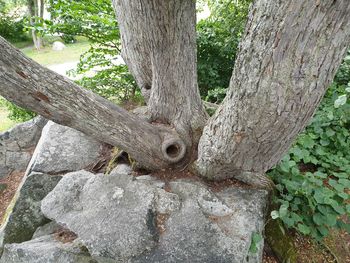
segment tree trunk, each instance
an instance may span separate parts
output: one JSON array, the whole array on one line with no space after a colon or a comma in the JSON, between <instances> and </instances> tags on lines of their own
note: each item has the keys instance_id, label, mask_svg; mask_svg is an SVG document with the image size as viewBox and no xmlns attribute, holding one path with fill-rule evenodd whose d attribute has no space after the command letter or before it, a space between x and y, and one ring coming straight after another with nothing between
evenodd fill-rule
<instances>
[{"instance_id":1,"label":"tree trunk","mask_svg":"<svg viewBox=\"0 0 350 263\"><path fill-rule=\"evenodd\" d=\"M205 128L199 146L199 157L196 163L196 168L202 176L215 180L233 177L254 185L264 185L269 182L264 177L265 172L279 162L298 134L308 123L333 78L340 63L347 49L350 39L350 6L348 0L335 0L307 1L303 0L283 1L258 0L251 9L243 40L240 44L240 51L236 61L228 93L223 103Z\"/></svg>"},{"instance_id":2,"label":"tree trunk","mask_svg":"<svg viewBox=\"0 0 350 263\"><path fill-rule=\"evenodd\" d=\"M195 26L196 22L195 0L151 0L147 1L137 0L113 0L122 37L123 51L124 57L140 87L150 91L148 103L148 109L151 115L151 121L163 123L174 127L189 148L196 149L198 140L206 121L207 116L201 101L197 83L196 38Z\"/></svg>"},{"instance_id":3,"label":"tree trunk","mask_svg":"<svg viewBox=\"0 0 350 263\"><path fill-rule=\"evenodd\" d=\"M281 0L257 0L251 11L245 34L236 63L227 97L205 128L199 147L199 157L196 163L197 171L204 177L217 180L232 177L254 185L265 186L269 183L264 176L265 171L275 165L311 117L336 71L350 39L350 6L346 0L297 0L293 1ZM195 44L195 8L193 0L115 0L114 5L117 12L122 38L124 57L141 88L150 90L148 108L151 124L145 121L31 61L0 38L0 94L19 105L30 109L56 122L72 127L98 139L117 146L126 151L146 168L155 169L185 167L196 154L196 145L207 117L200 99L197 86Z\"/></svg>"},{"instance_id":4,"label":"tree trunk","mask_svg":"<svg viewBox=\"0 0 350 263\"><path fill-rule=\"evenodd\" d=\"M26 57L0 37L0 94L9 100L22 107L28 108L47 118L59 123L79 130L97 139L119 147L127 152L145 168L154 169L161 169L176 166L179 161L183 159L187 148L174 131L161 125L152 125L86 89L81 88L67 79L43 67Z\"/></svg>"},{"instance_id":5,"label":"tree trunk","mask_svg":"<svg viewBox=\"0 0 350 263\"><path fill-rule=\"evenodd\" d=\"M40 6L38 0L28 0L28 7L30 18L30 22L32 26L36 23L37 23L38 17L43 18L44 4L44 0L40 0ZM34 45L34 47L38 50L40 50L42 47L42 38L39 36L38 35L35 29L32 29L31 32Z\"/></svg>"}]
</instances>

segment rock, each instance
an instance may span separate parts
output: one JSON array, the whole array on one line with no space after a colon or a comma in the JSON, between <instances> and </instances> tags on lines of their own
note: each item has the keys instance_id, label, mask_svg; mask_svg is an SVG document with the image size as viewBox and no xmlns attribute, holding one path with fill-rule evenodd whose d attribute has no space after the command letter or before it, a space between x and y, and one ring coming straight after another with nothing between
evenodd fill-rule
<instances>
[{"instance_id":1,"label":"rock","mask_svg":"<svg viewBox=\"0 0 350 263\"><path fill-rule=\"evenodd\" d=\"M59 41L55 41L52 45L52 50L55 51L61 51L65 49L66 47L63 43Z\"/></svg>"},{"instance_id":2,"label":"rock","mask_svg":"<svg viewBox=\"0 0 350 263\"><path fill-rule=\"evenodd\" d=\"M37 228L32 237L32 239L35 239L42 236L50 235L56 232L62 228L63 227L53 221L50 222L44 225Z\"/></svg>"},{"instance_id":3,"label":"rock","mask_svg":"<svg viewBox=\"0 0 350 263\"><path fill-rule=\"evenodd\" d=\"M87 136L82 133L71 128L59 125L51 121L49 121L42 131L42 135L34 152L29 168L32 171L53 174L65 173L83 169L97 161L103 144Z\"/></svg>"},{"instance_id":4,"label":"rock","mask_svg":"<svg viewBox=\"0 0 350 263\"><path fill-rule=\"evenodd\" d=\"M277 219L278 220L269 220L266 225L265 230L265 236L268 243L273 252L279 260L281 262L297 263L297 250L295 246L293 238L289 236L281 220Z\"/></svg>"},{"instance_id":5,"label":"rock","mask_svg":"<svg viewBox=\"0 0 350 263\"><path fill-rule=\"evenodd\" d=\"M261 262L263 242L256 244L258 252L254 253L250 252L253 235L262 235L264 224L264 214L267 202L267 192L262 190L243 189L230 186L223 190L214 193L205 185L197 181L183 179L170 182L164 190L165 184L150 176L133 177L130 173L118 173L118 167L109 176L81 171L65 175L53 191L42 201L42 211L49 218L68 228L76 234L89 251L93 258L103 263L102 258L108 258L117 262Z\"/></svg>"},{"instance_id":6,"label":"rock","mask_svg":"<svg viewBox=\"0 0 350 263\"><path fill-rule=\"evenodd\" d=\"M84 171L80 171L65 175L62 180L50 194L43 200L42 207L43 213L49 218L66 227L78 235L82 242L88 249L93 257L98 258L105 257L115 259L124 262L135 255L139 255L152 248L156 245L156 230L154 224L155 216L152 209L153 200L155 196L153 189L143 184L136 181L120 180L118 176L111 176L97 175ZM123 174L122 173L120 177L132 176Z\"/></svg>"},{"instance_id":7,"label":"rock","mask_svg":"<svg viewBox=\"0 0 350 263\"><path fill-rule=\"evenodd\" d=\"M56 185L61 178L61 176L55 175L50 175L33 172L31 174L24 178L22 185L16 194L10 205L11 212L8 212L0 231L0 248L9 243L19 243L25 241L30 240L37 227L42 226L50 221L46 218L45 218L41 211L41 201Z\"/></svg>"},{"instance_id":8,"label":"rock","mask_svg":"<svg viewBox=\"0 0 350 263\"><path fill-rule=\"evenodd\" d=\"M18 244L9 244L5 246L4 250L3 255L0 260L0 263L98 263L94 260L90 256L84 249L80 244L76 242L70 243L62 243L56 240L52 234L47 236L43 236L33 240Z\"/></svg>"},{"instance_id":9,"label":"rock","mask_svg":"<svg viewBox=\"0 0 350 263\"><path fill-rule=\"evenodd\" d=\"M182 201L181 209L172 213L164 224L164 231L159 240L157 248L147 254L145 253L134 260L134 262L253 262L262 262L263 242L258 243L258 253L250 253L251 240L254 233L262 235L264 224L264 213L267 200L267 192L258 190L240 189L233 187L228 188L220 192L214 193L209 190L203 185L196 182L184 180L179 180L169 183L173 193L178 195Z\"/></svg>"},{"instance_id":10,"label":"rock","mask_svg":"<svg viewBox=\"0 0 350 263\"><path fill-rule=\"evenodd\" d=\"M14 170L21 171L25 170L31 158L32 152L38 141L41 135L42 128L44 127L47 121L39 116L31 120L17 125L8 131L0 133L0 178L4 177Z\"/></svg>"}]
</instances>

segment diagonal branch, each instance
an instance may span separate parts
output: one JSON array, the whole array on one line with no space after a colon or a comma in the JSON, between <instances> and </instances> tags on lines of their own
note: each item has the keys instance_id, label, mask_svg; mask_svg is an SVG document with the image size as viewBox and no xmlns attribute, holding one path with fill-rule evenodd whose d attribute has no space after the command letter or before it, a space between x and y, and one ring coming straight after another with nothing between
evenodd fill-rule
<instances>
[{"instance_id":1,"label":"diagonal branch","mask_svg":"<svg viewBox=\"0 0 350 263\"><path fill-rule=\"evenodd\" d=\"M155 126L143 120L90 91L82 88L65 78L41 66L25 56L0 37L0 95L20 106L31 110L53 121L76 129L99 140L119 147L127 152L144 167L152 169L166 168L179 162L185 156L186 148L182 140L171 130L162 126Z\"/></svg>"}]
</instances>

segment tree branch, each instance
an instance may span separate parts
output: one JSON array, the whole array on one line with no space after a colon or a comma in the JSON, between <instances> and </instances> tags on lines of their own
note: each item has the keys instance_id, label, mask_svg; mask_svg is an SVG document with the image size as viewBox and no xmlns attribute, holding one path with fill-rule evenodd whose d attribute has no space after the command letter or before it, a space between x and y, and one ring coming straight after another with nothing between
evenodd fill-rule
<instances>
[{"instance_id":1,"label":"tree branch","mask_svg":"<svg viewBox=\"0 0 350 263\"><path fill-rule=\"evenodd\" d=\"M166 168L179 162L184 157L186 150L184 143L173 131L162 126L155 126L143 120L88 90L82 88L62 76L39 65L25 56L0 37L0 95L20 106L31 110L43 116L60 124L74 128L101 141L117 146L127 152L145 168L154 169Z\"/></svg>"}]
</instances>

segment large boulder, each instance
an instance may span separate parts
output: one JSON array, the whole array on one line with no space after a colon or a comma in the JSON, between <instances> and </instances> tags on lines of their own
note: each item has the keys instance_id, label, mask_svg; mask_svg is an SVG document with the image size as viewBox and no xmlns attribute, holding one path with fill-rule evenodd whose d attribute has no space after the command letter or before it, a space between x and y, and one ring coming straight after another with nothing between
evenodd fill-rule
<instances>
[{"instance_id":1,"label":"large boulder","mask_svg":"<svg viewBox=\"0 0 350 263\"><path fill-rule=\"evenodd\" d=\"M18 243L30 240L36 229L50 221L41 213L41 201L56 185L64 173L82 169L99 161L101 157L101 152L104 147L103 144L73 129L56 124L49 121L42 131L42 135L35 150L20 187L10 205L0 228L0 252L4 245L10 243Z\"/></svg>"},{"instance_id":2,"label":"large boulder","mask_svg":"<svg viewBox=\"0 0 350 263\"><path fill-rule=\"evenodd\" d=\"M19 171L24 171L26 168L31 158L32 153L41 135L41 132L47 121L39 116L31 120L17 125L11 129L7 131L0 134L0 178L4 177L14 170Z\"/></svg>"},{"instance_id":3,"label":"large boulder","mask_svg":"<svg viewBox=\"0 0 350 263\"><path fill-rule=\"evenodd\" d=\"M51 121L49 121L42 131L42 135L35 150L30 164L29 165L29 169L33 171L51 174L58 174L83 169L97 161L101 154L103 148L103 144L74 129L57 124Z\"/></svg>"},{"instance_id":4,"label":"large boulder","mask_svg":"<svg viewBox=\"0 0 350 263\"><path fill-rule=\"evenodd\" d=\"M65 44L59 41L55 41L52 45L52 50L55 51L61 51L65 49L67 47L64 45Z\"/></svg>"},{"instance_id":5,"label":"large boulder","mask_svg":"<svg viewBox=\"0 0 350 263\"><path fill-rule=\"evenodd\" d=\"M49 220L43 215L40 208L41 206L41 200L54 188L61 178L59 175L51 175L33 172L27 176L23 184L16 194L9 208L8 207L9 212L2 223L2 227L0 229L0 249L4 244L11 243L18 243L29 240L31 239L33 234L39 226L46 224Z\"/></svg>"},{"instance_id":6,"label":"large boulder","mask_svg":"<svg viewBox=\"0 0 350 263\"><path fill-rule=\"evenodd\" d=\"M0 263L96 263L78 242L68 243L63 243L55 239L53 235L49 235L47 236L43 236L33 240L18 244L9 244L5 246L4 250L3 255L0 260Z\"/></svg>"},{"instance_id":7,"label":"large boulder","mask_svg":"<svg viewBox=\"0 0 350 263\"><path fill-rule=\"evenodd\" d=\"M127 170L118 167L108 176L101 174L96 175L85 171L81 171L65 175L52 192L46 196L42 202L42 211L49 218L67 227L76 234L89 251L93 258L103 263L106 258L119 262L261 262L263 242L255 244L252 236L262 235L264 224L264 214L267 202L267 192L262 190L246 189L229 186L221 190L214 192L206 185L192 179L182 179L173 181L167 184L150 176L133 177ZM257 247L257 252L253 253L252 246Z\"/></svg>"}]
</instances>

